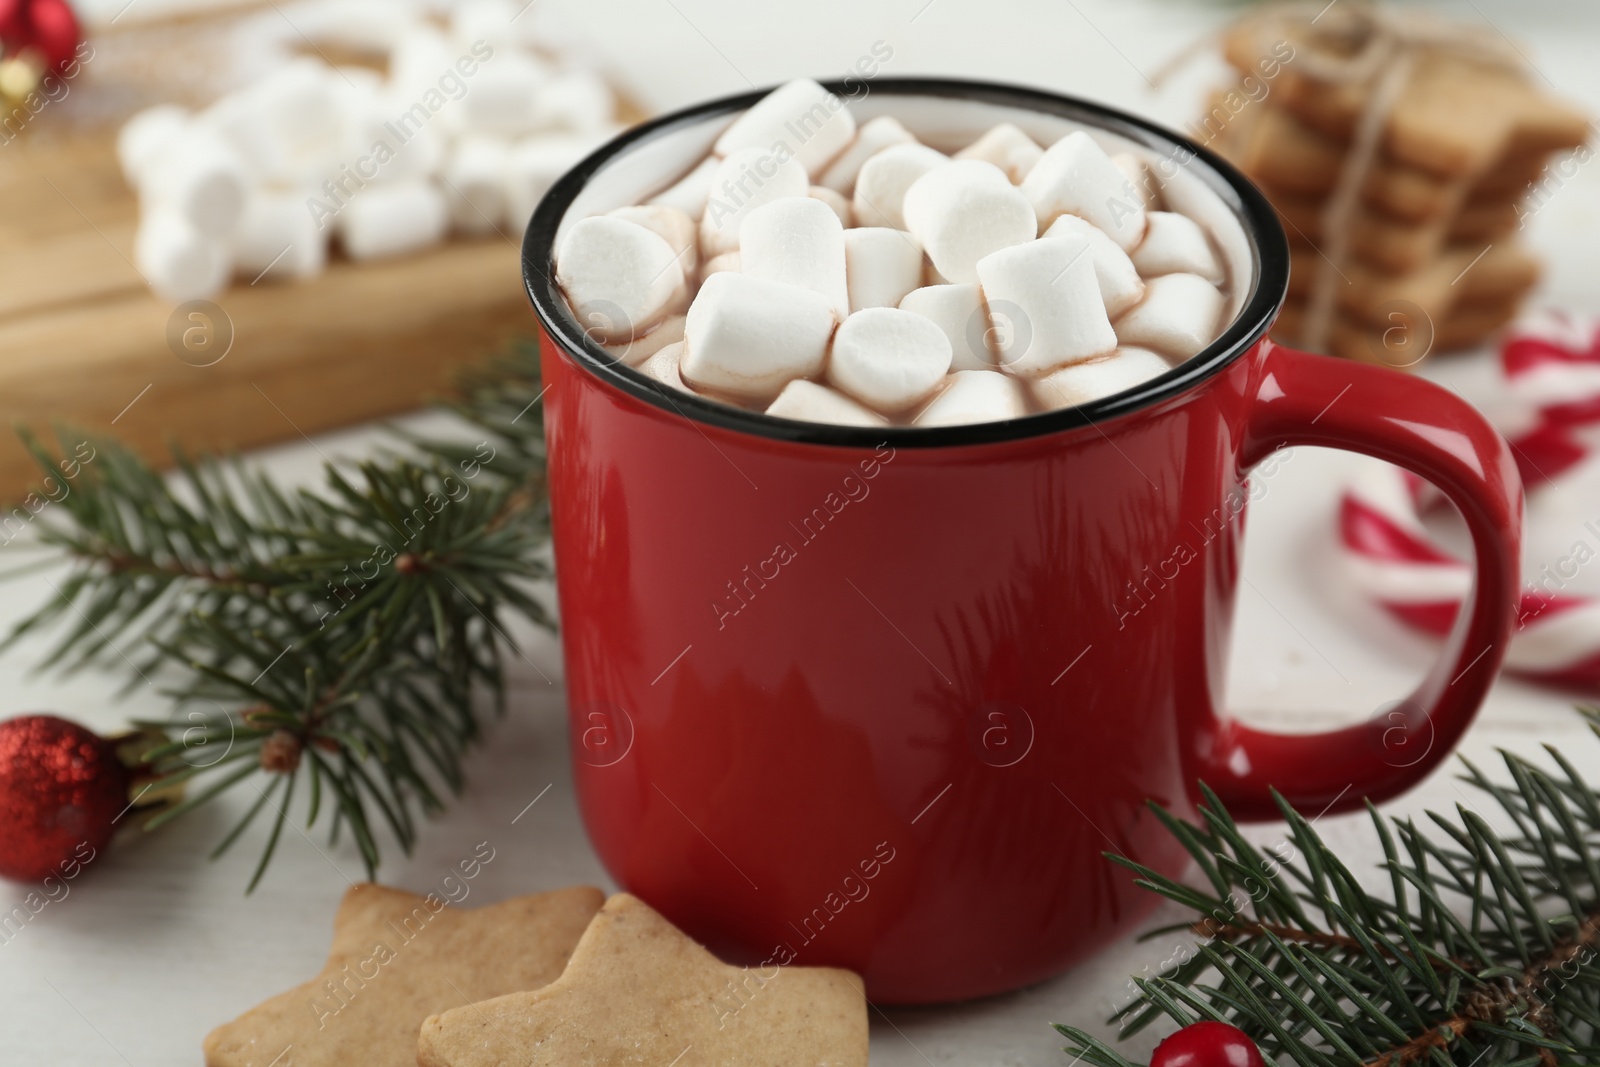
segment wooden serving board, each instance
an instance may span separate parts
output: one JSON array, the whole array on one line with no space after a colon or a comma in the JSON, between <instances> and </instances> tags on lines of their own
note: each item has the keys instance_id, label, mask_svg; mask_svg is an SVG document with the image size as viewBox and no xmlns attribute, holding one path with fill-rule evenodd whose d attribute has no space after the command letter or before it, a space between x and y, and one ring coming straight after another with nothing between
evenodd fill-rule
<instances>
[{"instance_id":1,"label":"wooden serving board","mask_svg":"<svg viewBox=\"0 0 1600 1067\"><path fill-rule=\"evenodd\" d=\"M0 424L0 501L14 501L36 487L40 474L9 428L20 424L43 431L60 422L89 434L112 434L160 462L170 447L240 449L311 434L419 407L446 388L456 368L534 327L519 277L518 235L449 243L405 259L360 265L337 260L317 279L287 284L237 282L214 302L221 312L174 318L174 308L150 294L131 261L137 206L115 163L111 131L60 133L40 130L0 147ZM207 366L225 340L231 321L232 343L220 360Z\"/></svg>"},{"instance_id":2,"label":"wooden serving board","mask_svg":"<svg viewBox=\"0 0 1600 1067\"><path fill-rule=\"evenodd\" d=\"M40 489L41 473L11 430L18 425L46 433L61 424L88 435L113 435L163 465L175 443L190 451L243 449L310 435L419 408L448 389L458 369L521 336L533 336L535 322L520 280L520 231L474 240L456 239L410 257L358 265L335 256L321 276L294 284L240 279L196 319L150 294L132 262L138 203L115 161L114 140L122 118L139 107L168 100L201 107L238 79L237 69L263 46L231 16L157 20L147 27L101 27L90 39L96 51L62 102L46 106L19 137L0 137L0 505ZM618 119L637 122L645 112L619 91ZM329 63L365 62L319 50ZM232 331L225 357L211 362Z\"/></svg>"}]
</instances>

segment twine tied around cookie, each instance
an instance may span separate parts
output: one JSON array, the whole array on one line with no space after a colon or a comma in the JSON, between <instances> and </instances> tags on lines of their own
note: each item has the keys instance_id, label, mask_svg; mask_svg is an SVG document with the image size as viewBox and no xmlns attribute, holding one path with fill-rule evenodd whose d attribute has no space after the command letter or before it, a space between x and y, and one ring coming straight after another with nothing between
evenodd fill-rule
<instances>
[{"instance_id":1,"label":"twine tied around cookie","mask_svg":"<svg viewBox=\"0 0 1600 1067\"><path fill-rule=\"evenodd\" d=\"M1316 351L1328 344L1338 303L1338 284L1351 255L1352 231L1360 206L1361 195L1377 163L1388 122L1407 87L1419 56L1430 51L1454 55L1495 69L1526 73L1527 61L1508 41L1485 28L1448 22L1421 13L1401 12L1363 0L1334 0L1330 3L1293 1L1266 5L1233 21L1219 36L1235 31L1250 32L1257 54L1268 55L1278 42L1288 40L1301 45L1293 61L1313 80L1332 87L1363 85L1370 87L1331 193L1320 214L1323 262L1312 285L1301 343ZM1158 83L1191 54L1186 49L1156 77Z\"/></svg>"}]
</instances>

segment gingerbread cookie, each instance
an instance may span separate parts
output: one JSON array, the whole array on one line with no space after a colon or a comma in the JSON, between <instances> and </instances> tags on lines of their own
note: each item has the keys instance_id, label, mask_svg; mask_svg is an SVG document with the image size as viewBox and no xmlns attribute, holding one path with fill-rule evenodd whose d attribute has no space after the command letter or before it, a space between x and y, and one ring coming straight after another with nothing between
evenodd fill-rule
<instances>
[{"instance_id":1,"label":"gingerbread cookie","mask_svg":"<svg viewBox=\"0 0 1600 1067\"><path fill-rule=\"evenodd\" d=\"M1542 175L1551 153L1572 148L1584 160L1589 127L1586 116L1544 92L1515 45L1483 27L1374 5L1330 5L1315 12L1296 6L1267 4L1243 17L1224 35L1224 55L1242 76L1236 89L1214 96L1203 124L1219 149L1259 184L1272 202L1289 236L1292 260L1291 295L1273 336L1308 348L1395 366L1411 366L1423 353L1471 347L1508 321L1538 276L1534 262L1516 247L1516 233L1526 217L1523 202L1549 195Z\"/></svg>"},{"instance_id":2,"label":"gingerbread cookie","mask_svg":"<svg viewBox=\"0 0 1600 1067\"><path fill-rule=\"evenodd\" d=\"M1394 160L1447 178L1486 174L1495 162L1515 155L1544 154L1581 145L1589 135L1588 119L1580 112L1541 91L1525 74L1512 47L1490 40L1475 41L1458 28L1419 17L1401 24L1413 45L1411 74L1388 112L1381 137L1382 153ZM1246 19L1224 40L1224 55L1242 74L1256 70L1263 53L1263 34L1281 33L1295 49L1297 61L1285 62L1272 90L1279 104L1308 125L1339 141L1350 140L1373 92L1375 78L1330 81L1313 73L1356 62L1382 28L1364 13L1335 10L1316 22L1279 21L1268 27Z\"/></svg>"},{"instance_id":3,"label":"gingerbread cookie","mask_svg":"<svg viewBox=\"0 0 1600 1067\"><path fill-rule=\"evenodd\" d=\"M425 897L365 883L348 890L335 918L333 943L323 971L309 982L277 996L211 1032L203 1043L206 1067L414 1067L418 1029L428 1015L521 990L539 988L557 979L604 898L600 889L581 887L514 899L475 909L458 909L432 893Z\"/></svg>"},{"instance_id":4,"label":"gingerbread cookie","mask_svg":"<svg viewBox=\"0 0 1600 1067\"><path fill-rule=\"evenodd\" d=\"M646 1065L772 1067L866 1067L868 1033L866 1006L860 979L846 970L768 965L744 968L723 964L638 899L625 894L611 897L582 937L564 974L548 987L442 1012L423 1023L416 1058L419 1067L545 1067Z\"/></svg>"},{"instance_id":5,"label":"gingerbread cookie","mask_svg":"<svg viewBox=\"0 0 1600 1067\"><path fill-rule=\"evenodd\" d=\"M1205 128L1217 130L1218 149L1258 182L1283 194L1325 198L1335 186L1348 144L1316 131L1270 101L1230 116L1219 95L1213 98ZM1415 222L1451 215L1463 206L1483 202L1508 203L1520 198L1545 169L1546 154L1514 154L1497 161L1486 173L1473 177L1443 177L1381 156L1367 175L1361 194L1365 203L1398 219Z\"/></svg>"},{"instance_id":6,"label":"gingerbread cookie","mask_svg":"<svg viewBox=\"0 0 1600 1067\"><path fill-rule=\"evenodd\" d=\"M1478 304L1465 302L1438 318L1420 315L1415 308L1396 305L1389 308L1378 322L1356 320L1344 313L1335 318L1330 331L1326 352L1341 358L1404 370L1414 369L1425 356L1478 347L1515 318L1521 302L1514 300ZM1300 302L1286 303L1270 335L1277 341L1292 346L1297 345L1304 328L1305 306Z\"/></svg>"},{"instance_id":7,"label":"gingerbread cookie","mask_svg":"<svg viewBox=\"0 0 1600 1067\"><path fill-rule=\"evenodd\" d=\"M1348 222L1350 246L1354 258L1385 272L1400 274L1417 271L1436 259L1450 243L1476 242L1480 249L1485 243L1498 242L1516 230L1519 220L1517 204L1510 202L1471 205L1452 216L1444 216L1418 223L1408 223L1369 208L1357 211ZM1262 184L1286 228L1292 243L1317 246L1325 241L1322 201L1276 191L1267 183Z\"/></svg>"},{"instance_id":8,"label":"gingerbread cookie","mask_svg":"<svg viewBox=\"0 0 1600 1067\"><path fill-rule=\"evenodd\" d=\"M1390 314L1398 304L1414 308L1437 322L1445 322L1461 306L1514 306L1539 280L1539 262L1515 244L1490 246L1454 246L1445 250L1435 261L1408 275L1383 274L1362 263L1347 264L1338 288L1339 307L1351 320L1387 327ZM1306 246L1291 249L1290 303L1296 303L1309 298L1316 273L1323 263L1318 253Z\"/></svg>"}]
</instances>

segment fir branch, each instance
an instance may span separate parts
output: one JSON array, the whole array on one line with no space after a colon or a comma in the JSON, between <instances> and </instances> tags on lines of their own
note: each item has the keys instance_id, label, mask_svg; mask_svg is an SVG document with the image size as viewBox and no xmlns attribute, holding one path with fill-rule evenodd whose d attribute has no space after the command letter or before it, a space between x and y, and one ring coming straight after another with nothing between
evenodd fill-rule
<instances>
[{"instance_id":1,"label":"fir branch","mask_svg":"<svg viewBox=\"0 0 1600 1067\"><path fill-rule=\"evenodd\" d=\"M1215 795L1206 789L1196 825L1156 812L1194 857L1207 887L1186 885L1122 857L1108 857L1135 872L1137 884L1196 912L1193 919L1154 934L1182 931L1201 938L1189 956L1161 976L1134 979L1139 997L1112 1017L1125 1037L1164 1017L1181 1026L1207 1018L1233 1023L1255 1039L1268 1062L1306 1067L1409 1067L1413 1064L1552 1067L1600 1063L1600 921L1600 796L1559 752L1547 746L1555 772L1509 752L1500 752L1510 782L1494 781L1467 760L1464 779L1503 812L1515 829L1503 835L1465 804L1451 817L1430 813L1427 824L1370 813L1382 847L1389 892L1368 893L1304 818L1278 797L1288 828L1287 856L1262 851L1245 840ZM1122 1054L1080 1029L1056 1026L1072 1043L1067 1052L1096 1067L1135 1067ZM1592 729L1600 735L1600 711L1582 709Z\"/></svg>"},{"instance_id":2,"label":"fir branch","mask_svg":"<svg viewBox=\"0 0 1600 1067\"><path fill-rule=\"evenodd\" d=\"M156 684L175 701L172 720L156 724L172 739L144 757L164 783L190 782L191 797L148 823L151 830L246 784L258 796L216 849L219 856L264 812L271 823L250 888L260 881L291 812L301 811L307 827L326 821L332 839L348 827L371 877L381 859L375 820L408 852L418 835L417 816L442 809L442 794L461 790L463 754L480 733L482 696L503 704L506 655L519 653L506 632L514 616L551 630L555 625L529 584L547 579L548 515L542 480L543 440L536 346L529 342L470 376L454 409L480 432L466 444L412 439L413 449L363 462L348 473L329 463L320 490L289 490L240 461L177 456L177 471L167 478L114 441L95 441L94 462L81 465L69 493L39 521L40 540L72 565L53 596L11 630L0 649L36 632L53 631L56 640L44 666L70 671L93 665L127 672L129 686ZM34 439L26 443L47 472L63 461Z\"/></svg>"}]
</instances>

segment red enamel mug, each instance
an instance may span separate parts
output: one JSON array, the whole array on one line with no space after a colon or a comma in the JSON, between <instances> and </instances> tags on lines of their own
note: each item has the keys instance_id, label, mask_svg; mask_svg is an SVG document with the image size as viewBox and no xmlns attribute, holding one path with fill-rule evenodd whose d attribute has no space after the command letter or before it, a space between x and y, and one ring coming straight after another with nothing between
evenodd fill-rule
<instances>
[{"instance_id":1,"label":"red enamel mug","mask_svg":"<svg viewBox=\"0 0 1600 1067\"><path fill-rule=\"evenodd\" d=\"M862 974L874 1001L924 1004L1001 993L1058 973L1129 930L1155 901L1102 856L1112 851L1177 876L1187 857L1145 807L1149 800L1189 817L1202 780L1242 819L1273 818L1273 787L1306 812L1346 810L1404 792L1446 757L1472 720L1502 661L1517 599L1521 488L1504 440L1472 407L1436 385L1386 369L1301 353L1266 340L1289 283L1287 241L1268 203L1237 171L1207 151L1143 120L1069 97L988 83L889 78L833 85L861 120L891 113L934 147L955 148L1008 120L1047 144L1077 128L1142 153L1163 176L1167 199L1200 219L1221 211L1238 314L1205 352L1136 389L1086 406L986 425L875 430L795 422L742 411L655 385L587 339L552 283L552 255L562 223L645 198L691 168L755 92L659 118L614 140L557 183L532 218L524 244L524 276L541 324L551 503L576 785L589 838L615 880L725 958L750 964L838 965ZM1221 705L1250 470L1291 445L1342 447L1402 465L1436 485L1462 513L1476 549L1476 585L1434 667L1414 694L1367 723L1307 736L1269 733L1234 722Z\"/></svg>"}]
</instances>

